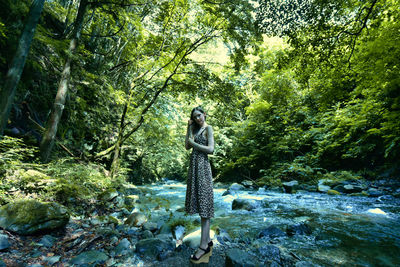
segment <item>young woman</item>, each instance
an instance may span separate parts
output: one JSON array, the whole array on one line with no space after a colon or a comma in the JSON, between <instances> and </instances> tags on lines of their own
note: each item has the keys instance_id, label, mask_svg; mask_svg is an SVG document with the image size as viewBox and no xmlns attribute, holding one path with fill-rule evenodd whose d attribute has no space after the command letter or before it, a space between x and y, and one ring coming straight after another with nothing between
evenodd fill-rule
<instances>
[{"instance_id":1,"label":"young woman","mask_svg":"<svg viewBox=\"0 0 400 267\"><path fill-rule=\"evenodd\" d=\"M212 254L213 243L210 237L210 218L214 217L213 187L212 174L210 164L208 160L208 154L212 154L214 150L214 139L212 127L206 123L206 114L201 107L197 107L192 110L186 133L185 144L186 149L192 149L188 175L185 208L186 212L190 214L198 213L201 218L201 241L198 250L191 256L190 261L194 263L208 263L209 258Z\"/></svg>"}]
</instances>

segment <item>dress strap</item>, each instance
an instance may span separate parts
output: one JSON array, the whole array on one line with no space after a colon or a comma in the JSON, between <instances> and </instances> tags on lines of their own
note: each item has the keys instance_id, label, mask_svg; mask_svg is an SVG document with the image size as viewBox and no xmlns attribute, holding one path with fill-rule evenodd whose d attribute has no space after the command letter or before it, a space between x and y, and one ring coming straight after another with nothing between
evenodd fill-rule
<instances>
[{"instance_id":1,"label":"dress strap","mask_svg":"<svg viewBox=\"0 0 400 267\"><path fill-rule=\"evenodd\" d=\"M203 127L205 128L201 128L197 134L196 135L196 136L200 136L204 131L207 127Z\"/></svg>"}]
</instances>

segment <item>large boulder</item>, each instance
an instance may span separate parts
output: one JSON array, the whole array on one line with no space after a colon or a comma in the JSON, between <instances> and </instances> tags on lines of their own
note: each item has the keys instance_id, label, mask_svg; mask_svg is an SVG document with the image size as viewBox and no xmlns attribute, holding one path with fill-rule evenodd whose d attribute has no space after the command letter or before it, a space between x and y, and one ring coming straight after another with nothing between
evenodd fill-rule
<instances>
[{"instance_id":1,"label":"large boulder","mask_svg":"<svg viewBox=\"0 0 400 267\"><path fill-rule=\"evenodd\" d=\"M51 230L64 227L68 223L70 215L67 209L62 205L55 203L45 203L34 200L24 200L5 205L0 208L0 227L10 231L15 232L21 235L29 235L48 230Z\"/></svg>"}]
</instances>

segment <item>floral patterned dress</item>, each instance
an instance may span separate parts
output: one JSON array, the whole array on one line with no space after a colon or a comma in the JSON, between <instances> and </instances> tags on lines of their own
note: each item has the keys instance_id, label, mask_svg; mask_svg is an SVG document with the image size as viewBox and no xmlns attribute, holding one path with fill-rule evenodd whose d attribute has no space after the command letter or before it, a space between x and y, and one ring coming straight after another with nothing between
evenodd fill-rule
<instances>
[{"instance_id":1,"label":"floral patterned dress","mask_svg":"<svg viewBox=\"0 0 400 267\"><path fill-rule=\"evenodd\" d=\"M190 214L198 213L203 218L210 218L214 217L213 184L211 168L207 155L208 154L192 148L192 152L190 158L190 164L188 174L186 195L185 208L186 212ZM208 144L207 138L202 134L206 128L202 129L195 135L194 140L198 144L207 146Z\"/></svg>"}]
</instances>

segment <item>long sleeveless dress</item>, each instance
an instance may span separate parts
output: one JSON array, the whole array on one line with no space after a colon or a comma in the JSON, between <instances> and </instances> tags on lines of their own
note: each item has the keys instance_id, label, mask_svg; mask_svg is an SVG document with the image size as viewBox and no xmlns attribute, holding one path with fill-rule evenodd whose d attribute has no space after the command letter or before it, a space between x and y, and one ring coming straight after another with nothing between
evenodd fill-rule
<instances>
[{"instance_id":1,"label":"long sleeveless dress","mask_svg":"<svg viewBox=\"0 0 400 267\"><path fill-rule=\"evenodd\" d=\"M211 168L207 153L202 152L193 148L190 158L190 162L188 174L186 196L185 207L185 211L190 214L198 213L203 218L210 218L214 217L213 184ZM207 138L202 134L205 129L201 129L194 137L194 141L199 144L207 146L208 142Z\"/></svg>"}]
</instances>

